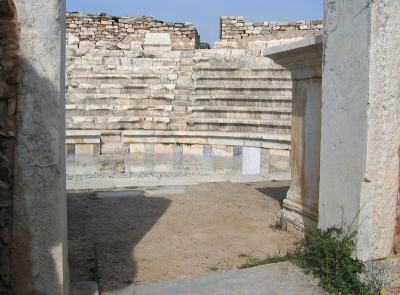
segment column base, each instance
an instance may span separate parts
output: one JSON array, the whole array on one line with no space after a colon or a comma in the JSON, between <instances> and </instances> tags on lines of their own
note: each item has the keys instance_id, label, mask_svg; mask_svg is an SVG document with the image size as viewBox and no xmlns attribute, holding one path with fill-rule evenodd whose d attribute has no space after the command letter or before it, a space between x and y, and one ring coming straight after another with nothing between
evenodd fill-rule
<instances>
[{"instance_id":1,"label":"column base","mask_svg":"<svg viewBox=\"0 0 400 295\"><path fill-rule=\"evenodd\" d=\"M316 227L318 220L318 214L316 211L301 204L285 199L283 203L283 208L281 211L282 216L287 225L287 230L291 233L295 235L300 237L304 237L304 229L308 227Z\"/></svg>"}]
</instances>

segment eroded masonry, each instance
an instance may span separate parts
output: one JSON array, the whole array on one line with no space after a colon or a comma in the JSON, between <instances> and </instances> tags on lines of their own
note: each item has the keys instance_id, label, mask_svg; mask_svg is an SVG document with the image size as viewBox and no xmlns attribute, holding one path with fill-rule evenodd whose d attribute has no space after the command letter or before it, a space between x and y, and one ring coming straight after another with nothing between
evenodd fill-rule
<instances>
[{"instance_id":1,"label":"eroded masonry","mask_svg":"<svg viewBox=\"0 0 400 295\"><path fill-rule=\"evenodd\" d=\"M216 43L217 49L200 49L199 33L191 23L174 23L160 21L150 17L122 18L103 15L87 15L72 13L67 15L67 137L68 171L69 175L114 170L136 173L147 170L175 175L197 174L250 175L289 170L292 82L290 74L286 69L261 55L262 47L277 45L321 33L322 28L321 21L276 23L248 23L241 17L221 17L222 41Z\"/></svg>"},{"instance_id":2,"label":"eroded masonry","mask_svg":"<svg viewBox=\"0 0 400 295\"><path fill-rule=\"evenodd\" d=\"M69 174L135 169L139 167L154 169L156 162L178 171L189 154L206 170L216 172L207 165L222 157L222 173L258 174L266 171L289 170L288 158L291 151L291 188L283 204L283 218L291 232L309 226L328 227L346 224L358 230L355 255L362 260L390 265L392 273L399 272L399 258L392 255L399 252L399 212L400 88L398 69L400 65L400 2L396 0L325 0L323 38L313 36L322 33L320 22L264 23L247 23L240 17L224 17L221 23L221 41L215 45L221 49L199 50L208 46L201 43L194 26L183 23L168 23L148 18L120 18L67 14L67 38L64 34L65 2L57 0L0 0L0 253L0 294L69 294L69 269L68 265L65 154L69 162ZM65 108L67 108L67 138L65 138ZM67 103L65 99L65 72L67 72ZM64 51L67 39L67 62Z\"/></svg>"}]
</instances>

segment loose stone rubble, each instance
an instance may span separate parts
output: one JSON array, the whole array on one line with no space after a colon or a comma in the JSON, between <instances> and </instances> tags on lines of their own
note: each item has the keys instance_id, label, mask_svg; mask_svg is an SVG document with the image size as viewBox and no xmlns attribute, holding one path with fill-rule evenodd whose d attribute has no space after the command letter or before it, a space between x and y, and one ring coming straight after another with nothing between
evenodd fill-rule
<instances>
[{"instance_id":1,"label":"loose stone rubble","mask_svg":"<svg viewBox=\"0 0 400 295\"><path fill-rule=\"evenodd\" d=\"M171 35L173 49L180 50L185 50L199 48L200 37L196 29L192 23L186 22L167 22L158 20L151 16L133 17L115 17L104 14L94 15L72 12L66 14L66 31L78 37L82 41L105 41L120 42L128 44L133 41L143 43L147 32L165 32Z\"/></svg>"},{"instance_id":2,"label":"loose stone rubble","mask_svg":"<svg viewBox=\"0 0 400 295\"><path fill-rule=\"evenodd\" d=\"M302 21L282 22L271 21L259 22L247 22L243 16L223 16L221 19L221 35L220 33L221 42L216 42L216 47L238 47L242 48L252 46L253 41L266 41L304 37L308 37L322 34L324 26L321 20Z\"/></svg>"}]
</instances>

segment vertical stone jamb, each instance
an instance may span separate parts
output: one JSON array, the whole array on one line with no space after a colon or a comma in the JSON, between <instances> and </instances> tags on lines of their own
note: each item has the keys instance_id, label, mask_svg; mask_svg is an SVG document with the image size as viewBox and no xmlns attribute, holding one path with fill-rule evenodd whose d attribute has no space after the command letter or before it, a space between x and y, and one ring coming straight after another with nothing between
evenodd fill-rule
<instances>
[{"instance_id":1,"label":"vertical stone jamb","mask_svg":"<svg viewBox=\"0 0 400 295\"><path fill-rule=\"evenodd\" d=\"M322 135L321 144L321 170L319 214L319 227L324 228L332 226L349 226L358 233L357 248L357 256L364 260L386 258L392 252L395 227L397 197L399 184L398 174L399 162L397 154L400 144L400 81L398 71L400 67L400 2L396 0L325 0L325 29L323 79Z\"/></svg>"},{"instance_id":2,"label":"vertical stone jamb","mask_svg":"<svg viewBox=\"0 0 400 295\"><path fill-rule=\"evenodd\" d=\"M17 143L15 155L13 253L12 267L14 279L15 294L47 294L55 295L68 294L67 238L66 223L65 158L64 144L65 138L64 61L64 26L65 2L58 0L17 0L16 5L20 26L21 81L18 91Z\"/></svg>"},{"instance_id":3,"label":"vertical stone jamb","mask_svg":"<svg viewBox=\"0 0 400 295\"><path fill-rule=\"evenodd\" d=\"M286 198L283 204L283 217L288 223L288 230L292 232L297 233L308 226L316 226L318 219L319 177L320 163L319 159L321 131L321 95L322 53L322 40L321 35L279 47L266 48L264 55L271 58L277 63L290 70L293 81L292 116L292 127L291 166L292 182Z\"/></svg>"}]
</instances>

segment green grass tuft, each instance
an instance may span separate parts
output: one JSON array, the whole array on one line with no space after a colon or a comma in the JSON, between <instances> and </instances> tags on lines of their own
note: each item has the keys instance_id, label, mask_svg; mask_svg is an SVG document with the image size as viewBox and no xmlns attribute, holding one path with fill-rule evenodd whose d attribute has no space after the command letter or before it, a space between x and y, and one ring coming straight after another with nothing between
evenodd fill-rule
<instances>
[{"instance_id":1,"label":"green grass tuft","mask_svg":"<svg viewBox=\"0 0 400 295\"><path fill-rule=\"evenodd\" d=\"M240 266L241 269L268 264L289 261L302 268L307 273L309 273L318 278L320 287L331 294L342 295L377 295L381 294L381 286L375 282L364 282L360 280L360 275L366 268L365 264L353 256L355 249L355 239L356 233L349 233L341 228L332 227L326 230L316 229L318 228L309 229L306 233L304 243L297 245L296 249L284 256L270 257L263 259L258 259L250 258L248 262Z\"/></svg>"},{"instance_id":2,"label":"green grass tuft","mask_svg":"<svg viewBox=\"0 0 400 295\"><path fill-rule=\"evenodd\" d=\"M285 255L287 256L281 256L269 257L265 259L250 258L246 263L240 266L239 265L239 269L244 269L253 267L258 266L275 263L290 261L291 260L291 256L289 255Z\"/></svg>"}]
</instances>

